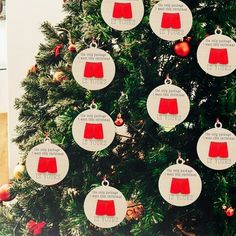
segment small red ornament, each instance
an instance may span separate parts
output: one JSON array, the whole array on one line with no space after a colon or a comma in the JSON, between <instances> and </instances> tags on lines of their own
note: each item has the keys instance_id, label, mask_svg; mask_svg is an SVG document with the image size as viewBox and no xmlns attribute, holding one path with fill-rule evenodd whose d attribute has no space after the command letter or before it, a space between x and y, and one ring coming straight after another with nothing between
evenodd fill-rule
<instances>
[{"instance_id":1,"label":"small red ornament","mask_svg":"<svg viewBox=\"0 0 236 236\"><path fill-rule=\"evenodd\" d=\"M11 187L10 184L5 184L1 186L0 189L0 201L11 201L12 199L10 188Z\"/></svg>"},{"instance_id":2,"label":"small red ornament","mask_svg":"<svg viewBox=\"0 0 236 236\"><path fill-rule=\"evenodd\" d=\"M63 48L63 44L61 44L57 45L54 49L55 58L56 56L57 58L60 54L61 49Z\"/></svg>"},{"instance_id":3,"label":"small red ornament","mask_svg":"<svg viewBox=\"0 0 236 236\"><path fill-rule=\"evenodd\" d=\"M174 51L177 56L183 57L187 57L190 53L191 50L190 45L187 41L181 41L177 42L174 46Z\"/></svg>"},{"instance_id":4,"label":"small red ornament","mask_svg":"<svg viewBox=\"0 0 236 236\"><path fill-rule=\"evenodd\" d=\"M71 43L68 48L69 51L71 52L75 52L76 50L75 44Z\"/></svg>"},{"instance_id":5,"label":"small red ornament","mask_svg":"<svg viewBox=\"0 0 236 236\"><path fill-rule=\"evenodd\" d=\"M234 215L235 209L231 207L230 207L225 210L225 214L229 217L232 217Z\"/></svg>"},{"instance_id":6,"label":"small red ornament","mask_svg":"<svg viewBox=\"0 0 236 236\"><path fill-rule=\"evenodd\" d=\"M119 113L117 116L116 120L114 122L115 125L119 127L123 125L124 123L124 121L121 114Z\"/></svg>"},{"instance_id":7,"label":"small red ornament","mask_svg":"<svg viewBox=\"0 0 236 236\"><path fill-rule=\"evenodd\" d=\"M44 222L40 222L38 223L32 220L30 220L27 224L26 226L29 232L35 236L41 235L43 233L43 229L46 225L46 223Z\"/></svg>"}]
</instances>

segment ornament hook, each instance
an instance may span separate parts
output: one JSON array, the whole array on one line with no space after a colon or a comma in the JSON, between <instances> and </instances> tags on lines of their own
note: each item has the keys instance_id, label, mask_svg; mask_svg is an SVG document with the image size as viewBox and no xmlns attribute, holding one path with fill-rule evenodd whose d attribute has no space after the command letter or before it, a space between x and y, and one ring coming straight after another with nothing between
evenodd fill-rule
<instances>
[{"instance_id":1,"label":"ornament hook","mask_svg":"<svg viewBox=\"0 0 236 236\"><path fill-rule=\"evenodd\" d=\"M47 132L45 132L45 135L44 142L51 142L51 139L49 137L49 133Z\"/></svg>"},{"instance_id":2,"label":"ornament hook","mask_svg":"<svg viewBox=\"0 0 236 236\"><path fill-rule=\"evenodd\" d=\"M90 48L97 48L98 46L98 45L94 37L93 36L91 43L90 44Z\"/></svg>"},{"instance_id":3,"label":"ornament hook","mask_svg":"<svg viewBox=\"0 0 236 236\"><path fill-rule=\"evenodd\" d=\"M184 164L185 162L183 158L182 160L181 154L180 150L179 152L178 150L178 157L176 161L177 164Z\"/></svg>"},{"instance_id":4,"label":"ornament hook","mask_svg":"<svg viewBox=\"0 0 236 236\"><path fill-rule=\"evenodd\" d=\"M222 30L219 26L218 24L215 30L215 34L222 34Z\"/></svg>"},{"instance_id":5,"label":"ornament hook","mask_svg":"<svg viewBox=\"0 0 236 236\"><path fill-rule=\"evenodd\" d=\"M172 81L168 73L166 76L165 82L164 80L165 84L172 84Z\"/></svg>"},{"instance_id":6,"label":"ornament hook","mask_svg":"<svg viewBox=\"0 0 236 236\"><path fill-rule=\"evenodd\" d=\"M91 105L88 107L91 109L97 109L98 107L93 98Z\"/></svg>"},{"instance_id":7,"label":"ornament hook","mask_svg":"<svg viewBox=\"0 0 236 236\"><path fill-rule=\"evenodd\" d=\"M222 124L219 119L219 118L216 119L215 128L222 128Z\"/></svg>"},{"instance_id":8,"label":"ornament hook","mask_svg":"<svg viewBox=\"0 0 236 236\"><path fill-rule=\"evenodd\" d=\"M105 174L103 181L102 182L102 186L109 186L109 182L106 178L106 176Z\"/></svg>"}]
</instances>

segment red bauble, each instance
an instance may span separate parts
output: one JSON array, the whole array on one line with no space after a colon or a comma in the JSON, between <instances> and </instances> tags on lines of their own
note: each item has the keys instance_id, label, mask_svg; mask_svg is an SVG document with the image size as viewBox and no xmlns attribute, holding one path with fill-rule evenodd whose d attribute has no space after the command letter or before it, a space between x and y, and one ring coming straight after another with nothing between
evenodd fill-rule
<instances>
[{"instance_id":1,"label":"red bauble","mask_svg":"<svg viewBox=\"0 0 236 236\"><path fill-rule=\"evenodd\" d=\"M232 217L234 214L235 209L231 207L230 207L225 210L225 214L229 217Z\"/></svg>"},{"instance_id":2,"label":"red bauble","mask_svg":"<svg viewBox=\"0 0 236 236\"><path fill-rule=\"evenodd\" d=\"M114 122L115 125L118 126L118 127L123 125L124 123L124 121L121 115L122 114L118 114L116 120Z\"/></svg>"},{"instance_id":3,"label":"red bauble","mask_svg":"<svg viewBox=\"0 0 236 236\"><path fill-rule=\"evenodd\" d=\"M69 51L71 52L75 52L76 50L75 44L71 43L68 48Z\"/></svg>"},{"instance_id":4,"label":"red bauble","mask_svg":"<svg viewBox=\"0 0 236 236\"><path fill-rule=\"evenodd\" d=\"M191 49L189 43L185 41L181 41L177 42L174 46L174 51L177 56L183 57L187 57L190 53Z\"/></svg>"},{"instance_id":5,"label":"red bauble","mask_svg":"<svg viewBox=\"0 0 236 236\"><path fill-rule=\"evenodd\" d=\"M10 184L5 184L1 186L0 189L0 201L8 201L12 200L10 189Z\"/></svg>"}]
</instances>

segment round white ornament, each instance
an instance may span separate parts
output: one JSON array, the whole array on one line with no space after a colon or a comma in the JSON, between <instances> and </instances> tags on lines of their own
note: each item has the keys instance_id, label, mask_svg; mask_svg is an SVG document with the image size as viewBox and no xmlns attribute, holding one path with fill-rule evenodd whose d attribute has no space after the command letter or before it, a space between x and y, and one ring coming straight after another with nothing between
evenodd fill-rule
<instances>
[{"instance_id":1,"label":"round white ornament","mask_svg":"<svg viewBox=\"0 0 236 236\"><path fill-rule=\"evenodd\" d=\"M109 182L105 179L102 183L102 186L93 189L86 197L84 203L84 211L86 216L90 222L97 226L101 228L110 228L116 226L121 223L124 219L126 215L127 207L127 203L125 198L121 192L115 188L109 186Z\"/></svg>"},{"instance_id":2,"label":"round white ornament","mask_svg":"<svg viewBox=\"0 0 236 236\"><path fill-rule=\"evenodd\" d=\"M236 138L234 134L228 130L223 128L222 127L222 123L218 121L215 124L215 128L208 130L202 134L198 141L197 146L197 152L201 162L209 168L216 170L223 170L229 168L236 163Z\"/></svg>"},{"instance_id":3,"label":"round white ornament","mask_svg":"<svg viewBox=\"0 0 236 236\"><path fill-rule=\"evenodd\" d=\"M144 13L144 8L143 1L141 0L103 0L101 6L101 13L104 20L109 26L117 30L123 31L132 29L136 27L141 21L143 17Z\"/></svg>"},{"instance_id":4,"label":"round white ornament","mask_svg":"<svg viewBox=\"0 0 236 236\"><path fill-rule=\"evenodd\" d=\"M151 28L156 35L161 38L168 41L173 41L181 39L188 34L191 29L193 20L192 14L190 10L187 5L186 5L182 2L178 0L162 0L157 3L153 8L150 14L150 24Z\"/></svg>"},{"instance_id":5,"label":"round white ornament","mask_svg":"<svg viewBox=\"0 0 236 236\"><path fill-rule=\"evenodd\" d=\"M26 168L29 175L34 181L42 185L54 185L58 183L63 180L66 176L69 169L69 162L68 158L66 154L58 145L52 144L49 138L46 138L44 143L38 145L32 148L29 153L26 159Z\"/></svg>"},{"instance_id":6,"label":"round white ornament","mask_svg":"<svg viewBox=\"0 0 236 236\"><path fill-rule=\"evenodd\" d=\"M161 196L169 203L176 206L186 206L191 204L196 201L200 194L202 189L202 184L201 179L199 175L193 168L189 166L184 164L184 160L181 158L177 158L177 164L169 166L168 168L163 171L159 179L158 185Z\"/></svg>"},{"instance_id":7,"label":"round white ornament","mask_svg":"<svg viewBox=\"0 0 236 236\"><path fill-rule=\"evenodd\" d=\"M112 58L108 53L103 50L97 48L97 43L91 43L90 48L84 50L79 53L75 58L72 65L72 72L75 79L81 86L89 90L98 90L102 89L106 87L113 81L115 74L115 64Z\"/></svg>"},{"instance_id":8,"label":"round white ornament","mask_svg":"<svg viewBox=\"0 0 236 236\"><path fill-rule=\"evenodd\" d=\"M74 139L79 146L86 150L91 151L98 151L102 150L106 148L113 142L115 135L115 127L113 121L109 115L102 111L97 109L88 109L77 116L74 121L72 127L72 132Z\"/></svg>"},{"instance_id":9,"label":"round white ornament","mask_svg":"<svg viewBox=\"0 0 236 236\"><path fill-rule=\"evenodd\" d=\"M165 81L165 84L157 87L152 91L148 97L147 102L147 109L150 116L154 121L164 127L166 131L171 129L185 120L190 110L190 103L189 99L187 95L180 87L173 85L171 79L167 78Z\"/></svg>"},{"instance_id":10,"label":"round white ornament","mask_svg":"<svg viewBox=\"0 0 236 236\"><path fill-rule=\"evenodd\" d=\"M228 75L233 72L236 68L236 43L229 37L222 34L222 30L218 28L217 28L214 35L209 36L204 39L200 44L197 51L197 56L198 62L201 68L207 73L213 76L219 77Z\"/></svg>"}]
</instances>

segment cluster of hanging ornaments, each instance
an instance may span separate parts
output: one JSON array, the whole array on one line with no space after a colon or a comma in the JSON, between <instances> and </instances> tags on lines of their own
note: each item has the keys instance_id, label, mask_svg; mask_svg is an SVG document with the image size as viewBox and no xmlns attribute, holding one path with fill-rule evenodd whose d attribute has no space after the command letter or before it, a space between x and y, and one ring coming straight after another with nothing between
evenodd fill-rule
<instances>
[{"instance_id":1,"label":"cluster of hanging ornaments","mask_svg":"<svg viewBox=\"0 0 236 236\"><path fill-rule=\"evenodd\" d=\"M99 151L108 147L114 140L116 130L115 125L122 126L124 123L120 113L117 117L115 124L110 116L104 112L98 109L94 101L93 101L88 110L86 110L79 114L75 119L72 126L72 131L73 137L77 144L82 148L89 151ZM116 69L115 64L111 56L103 50L99 49L96 42L92 41L89 48L82 51L76 56L73 62L72 69L73 76L80 85L88 90L100 90L108 86L114 79ZM101 186L90 191L86 197L84 203L84 211L87 218L94 225L101 228L111 228L121 223L126 215L127 207L127 203L122 193L118 190L109 186L109 183L105 178ZM116 2L112 0L110 1L102 1L102 14L106 23L117 30L128 30L133 28L140 23L144 13L144 8L141 0L134 3L135 9L131 8L131 3ZM113 5L115 6L113 11L111 11ZM138 14L142 11L142 15Z\"/></svg>"},{"instance_id":2,"label":"cluster of hanging ornaments","mask_svg":"<svg viewBox=\"0 0 236 236\"><path fill-rule=\"evenodd\" d=\"M90 47L78 53L73 62L72 67L72 72L75 79L81 86L88 90L100 90L106 87L113 81L115 74L116 69L115 64L112 58L105 50L99 49L97 44L95 40L93 40L90 45ZM115 135L115 126L110 116L101 110L97 109L97 105L93 101L89 109L84 111L78 115L75 119L73 123L72 130L73 137L77 144L82 148L89 151L98 151L102 150L106 148L111 144L114 139Z\"/></svg>"},{"instance_id":3,"label":"cluster of hanging ornaments","mask_svg":"<svg viewBox=\"0 0 236 236\"><path fill-rule=\"evenodd\" d=\"M193 18L191 11L186 4L178 0L161 0L152 8L149 19L151 28L156 35L160 38L169 41L183 40L192 28ZM233 72L236 68L236 57L234 56L236 53L236 43L229 37L222 34L222 31L218 26L214 33L216 34L206 37L200 44L197 51L197 57L200 67L207 73L213 76L225 76ZM105 22L114 29L123 31L135 28L142 20L144 13L144 6L142 0L121 0L118 2L115 0L103 0L101 7L101 14ZM188 42L184 40L183 44L186 51L176 54L184 57L189 54L190 47Z\"/></svg>"},{"instance_id":4,"label":"cluster of hanging ornaments","mask_svg":"<svg viewBox=\"0 0 236 236\"><path fill-rule=\"evenodd\" d=\"M167 76L165 84L157 87L150 94L147 101L147 109L150 117L167 131L184 121L188 115L190 108L190 102L186 93L180 88L172 84L172 80ZM166 201L175 206L185 206L191 204L199 197L202 187L201 178L193 168L185 164L179 153L177 164L167 167L160 176L158 184L161 195ZM96 42L92 41L89 48L82 51L75 57L72 67L72 72L75 79L81 86L89 90L99 90L108 86L115 77L115 64L111 56L103 50L99 49ZM107 148L112 142L115 136L115 126L110 116L104 112L97 109L97 105L93 102L88 110L82 112L75 118L72 128L73 137L79 146L88 151L98 151ZM109 186L109 182L105 179L100 187L93 189L86 197L84 203L84 211L89 221L100 228L111 228L122 222L125 217L127 209L127 203L122 193L116 189ZM69 163L67 155L59 146L52 144L50 139L47 135L43 143L31 149L26 160L26 168L31 178L38 183L44 185L55 185L64 179L69 169ZM170 41L181 40L188 34L192 26L193 18L190 9L182 2L178 0L162 0L153 7L150 16L150 25L154 33L162 39ZM236 43L230 38L222 34L222 30L217 27L215 34L205 38L199 46L197 53L198 63L204 71L213 76L226 76L236 69ZM200 160L208 167L217 170L222 170L231 167L236 161L236 139L233 133L223 128L221 123L217 121L214 128L205 132L200 138L197 145L197 150ZM114 29L122 31L133 29L140 23L144 15L144 6L142 0L102 0L101 13L105 22ZM115 122L118 127L124 124L123 119L119 113Z\"/></svg>"}]
</instances>

